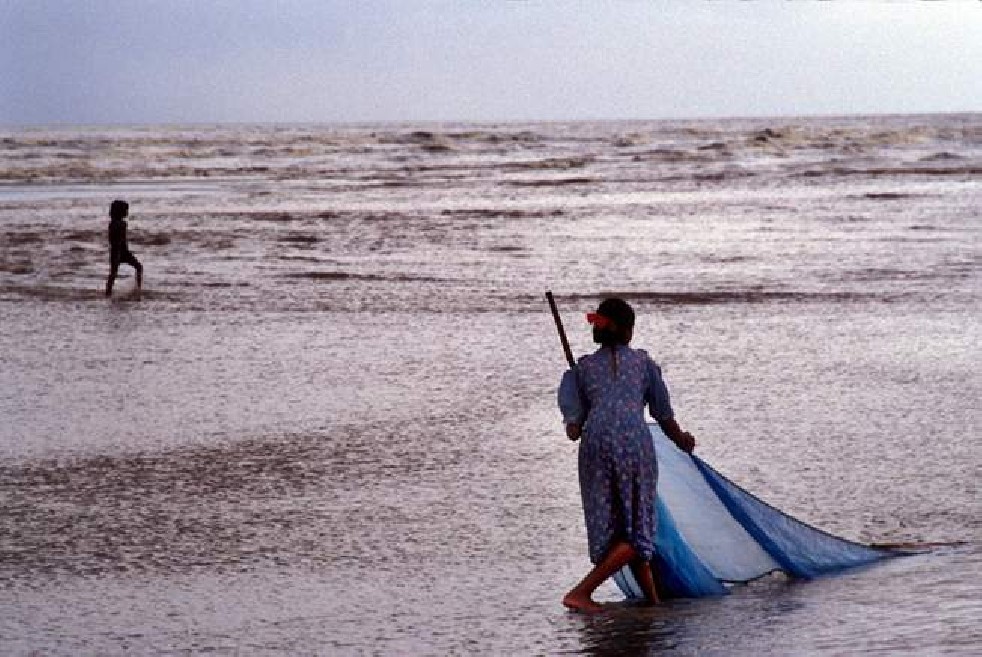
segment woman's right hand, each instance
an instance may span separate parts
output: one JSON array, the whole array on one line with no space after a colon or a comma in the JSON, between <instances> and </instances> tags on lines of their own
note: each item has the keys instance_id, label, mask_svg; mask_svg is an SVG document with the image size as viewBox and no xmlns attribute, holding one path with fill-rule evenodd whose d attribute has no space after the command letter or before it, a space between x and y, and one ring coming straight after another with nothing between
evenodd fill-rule
<instances>
[{"instance_id":1,"label":"woman's right hand","mask_svg":"<svg viewBox=\"0 0 982 657\"><path fill-rule=\"evenodd\" d=\"M575 423L571 423L566 425L566 433L568 437L571 441L575 441L579 439L581 435L581 426Z\"/></svg>"},{"instance_id":2,"label":"woman's right hand","mask_svg":"<svg viewBox=\"0 0 982 657\"><path fill-rule=\"evenodd\" d=\"M692 434L686 431L682 430L677 421L673 418L662 419L657 421L664 434L675 443L678 448L687 453L691 453L695 446L695 440Z\"/></svg>"},{"instance_id":3,"label":"woman's right hand","mask_svg":"<svg viewBox=\"0 0 982 657\"><path fill-rule=\"evenodd\" d=\"M692 453L695 446L695 439L693 435L687 431L683 431L675 437L674 441L681 450L687 453Z\"/></svg>"}]
</instances>

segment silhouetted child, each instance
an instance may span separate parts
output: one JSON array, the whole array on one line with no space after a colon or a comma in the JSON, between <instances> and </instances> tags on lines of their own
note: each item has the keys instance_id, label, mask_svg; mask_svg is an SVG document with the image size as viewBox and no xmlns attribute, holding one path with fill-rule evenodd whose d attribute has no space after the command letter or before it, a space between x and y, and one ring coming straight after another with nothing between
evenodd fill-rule
<instances>
[{"instance_id":1,"label":"silhouetted child","mask_svg":"<svg viewBox=\"0 0 982 657\"><path fill-rule=\"evenodd\" d=\"M122 262L128 264L136 270L136 290L142 289L142 278L143 268L141 264L128 248L127 237L127 222L123 220L128 214L128 203L121 200L113 200L110 209L111 220L108 229L108 233L110 248L110 272L107 280L105 293L107 297L111 296L113 285L117 275L119 266Z\"/></svg>"}]
</instances>

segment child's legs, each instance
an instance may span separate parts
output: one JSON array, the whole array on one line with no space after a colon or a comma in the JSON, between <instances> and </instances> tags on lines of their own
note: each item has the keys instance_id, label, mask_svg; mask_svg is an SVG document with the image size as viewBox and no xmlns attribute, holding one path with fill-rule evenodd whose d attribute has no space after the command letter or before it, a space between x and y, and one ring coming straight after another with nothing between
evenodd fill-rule
<instances>
[{"instance_id":1,"label":"child's legs","mask_svg":"<svg viewBox=\"0 0 982 657\"><path fill-rule=\"evenodd\" d=\"M114 282L117 276L120 262L117 258L111 258L110 272L107 278L106 287L105 292L106 296L111 296Z\"/></svg>"},{"instance_id":2,"label":"child's legs","mask_svg":"<svg viewBox=\"0 0 982 657\"><path fill-rule=\"evenodd\" d=\"M143 269L142 265L138 260L131 252L127 252L122 260L134 268L136 272L136 284L137 288L142 288L142 279Z\"/></svg>"}]
</instances>

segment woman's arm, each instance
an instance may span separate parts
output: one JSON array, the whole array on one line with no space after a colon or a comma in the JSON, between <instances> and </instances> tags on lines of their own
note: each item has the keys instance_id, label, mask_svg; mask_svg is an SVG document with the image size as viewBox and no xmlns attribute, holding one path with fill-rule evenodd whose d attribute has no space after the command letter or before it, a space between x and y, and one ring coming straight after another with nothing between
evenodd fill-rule
<instances>
[{"instance_id":1,"label":"woman's arm","mask_svg":"<svg viewBox=\"0 0 982 657\"><path fill-rule=\"evenodd\" d=\"M667 437L673 441L681 450L691 453L695 445L695 439L691 434L683 430L675 419L668 390L663 380L660 367L648 357L648 379L647 399L651 416L655 419Z\"/></svg>"},{"instance_id":2,"label":"woman's arm","mask_svg":"<svg viewBox=\"0 0 982 657\"><path fill-rule=\"evenodd\" d=\"M563 375L558 392L558 401L566 429L566 433L570 440L577 441L581 434L582 425L585 420L586 412L580 392L576 371L569 368Z\"/></svg>"},{"instance_id":3,"label":"woman's arm","mask_svg":"<svg viewBox=\"0 0 982 657\"><path fill-rule=\"evenodd\" d=\"M681 450L691 454L695 446L695 440L691 433L684 431L673 417L657 421L660 427L667 437L671 439Z\"/></svg>"}]
</instances>

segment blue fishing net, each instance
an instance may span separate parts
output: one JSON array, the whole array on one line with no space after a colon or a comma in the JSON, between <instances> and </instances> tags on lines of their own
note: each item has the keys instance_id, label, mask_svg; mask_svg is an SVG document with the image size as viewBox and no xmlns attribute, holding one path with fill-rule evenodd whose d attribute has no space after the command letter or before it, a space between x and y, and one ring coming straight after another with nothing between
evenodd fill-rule
<instances>
[{"instance_id":1,"label":"blue fishing net","mask_svg":"<svg viewBox=\"0 0 982 657\"><path fill-rule=\"evenodd\" d=\"M659 480L655 510L658 514L656 544L657 554L651 563L666 597L699 597L724 594L728 583L748 582L775 571L782 571L793 577L810 578L873 562L899 553L871 547L834 536L795 519L762 501L724 477L699 458L682 452L654 425L650 425L659 464ZM613 576L615 581L628 598L641 598L642 594L629 569L625 568Z\"/></svg>"}]
</instances>

